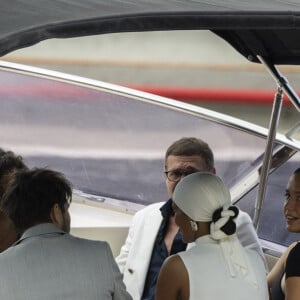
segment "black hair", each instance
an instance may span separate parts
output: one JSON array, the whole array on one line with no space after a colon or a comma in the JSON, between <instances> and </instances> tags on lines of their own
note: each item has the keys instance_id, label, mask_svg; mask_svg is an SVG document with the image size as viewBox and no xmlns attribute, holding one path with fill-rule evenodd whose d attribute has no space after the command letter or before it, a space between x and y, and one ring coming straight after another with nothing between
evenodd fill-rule
<instances>
[{"instance_id":1,"label":"black hair","mask_svg":"<svg viewBox=\"0 0 300 300\"><path fill-rule=\"evenodd\" d=\"M230 210L232 210L234 212L234 216L230 216L226 224L220 228L226 235L231 235L235 233L236 231L236 224L233 219L234 219L238 216L239 210L236 206L231 206L227 209ZM222 217L221 214L223 210L223 207L220 208L214 211L212 218L212 220L214 223L216 222Z\"/></svg>"},{"instance_id":2,"label":"black hair","mask_svg":"<svg viewBox=\"0 0 300 300\"><path fill-rule=\"evenodd\" d=\"M66 203L71 202L72 196L72 191L70 182L60 173L46 168L37 168L30 170L17 171L9 183L2 199L2 209L12 220L18 230L23 231L30 227L40 223L51 222L50 213L54 204L58 204L62 211L64 212Z\"/></svg>"},{"instance_id":3,"label":"black hair","mask_svg":"<svg viewBox=\"0 0 300 300\"><path fill-rule=\"evenodd\" d=\"M14 152L10 151L4 151L1 147L0 150L0 201L2 197L6 188L6 180L3 178L13 173L14 171L19 170L28 169L28 168L23 160L22 156L16 155ZM5 180L5 185L4 183Z\"/></svg>"}]
</instances>

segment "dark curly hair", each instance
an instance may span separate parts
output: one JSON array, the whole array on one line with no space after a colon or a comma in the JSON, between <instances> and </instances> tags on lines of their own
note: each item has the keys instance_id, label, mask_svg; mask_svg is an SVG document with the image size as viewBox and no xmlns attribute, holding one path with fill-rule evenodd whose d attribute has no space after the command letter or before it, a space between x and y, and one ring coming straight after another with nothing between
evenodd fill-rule
<instances>
[{"instance_id":1,"label":"dark curly hair","mask_svg":"<svg viewBox=\"0 0 300 300\"><path fill-rule=\"evenodd\" d=\"M6 188L6 181L5 177L10 175L15 171L20 170L24 170L28 169L28 168L23 160L22 156L16 155L14 152L10 151L4 151L1 147L0 150L0 202Z\"/></svg>"}]
</instances>

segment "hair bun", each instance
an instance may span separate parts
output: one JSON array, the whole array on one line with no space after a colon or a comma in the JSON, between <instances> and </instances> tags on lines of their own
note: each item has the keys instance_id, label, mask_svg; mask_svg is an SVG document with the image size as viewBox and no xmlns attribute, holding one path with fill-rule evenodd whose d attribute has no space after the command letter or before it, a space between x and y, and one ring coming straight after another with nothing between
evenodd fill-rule
<instances>
[{"instance_id":1,"label":"hair bun","mask_svg":"<svg viewBox=\"0 0 300 300\"><path fill-rule=\"evenodd\" d=\"M220 228L219 229L225 233L227 235L231 235L235 233L236 231L236 224L234 221L234 219L238 216L239 210L236 206L229 206L227 209L223 207L220 208L214 211L212 218L213 223L215 223L222 218L228 218L227 222Z\"/></svg>"}]
</instances>

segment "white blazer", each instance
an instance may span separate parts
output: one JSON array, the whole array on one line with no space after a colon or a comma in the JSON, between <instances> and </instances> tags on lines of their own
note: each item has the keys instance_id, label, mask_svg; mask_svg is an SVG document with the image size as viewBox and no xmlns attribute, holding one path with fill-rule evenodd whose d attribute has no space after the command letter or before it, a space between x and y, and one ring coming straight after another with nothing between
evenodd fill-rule
<instances>
[{"instance_id":1,"label":"white blazer","mask_svg":"<svg viewBox=\"0 0 300 300\"><path fill-rule=\"evenodd\" d=\"M123 280L129 293L130 293L134 300L140 300L142 296L149 265L155 240L162 221L162 217L160 209L165 202L160 202L148 206L137 212L134 217L125 243L122 247L119 256L116 257L116 261L123 276ZM250 217L247 213L240 211L236 221L237 225L237 235L242 245L250 249L257 251L265 263L264 256L258 240L258 238ZM188 248L192 247L188 244Z\"/></svg>"}]
</instances>

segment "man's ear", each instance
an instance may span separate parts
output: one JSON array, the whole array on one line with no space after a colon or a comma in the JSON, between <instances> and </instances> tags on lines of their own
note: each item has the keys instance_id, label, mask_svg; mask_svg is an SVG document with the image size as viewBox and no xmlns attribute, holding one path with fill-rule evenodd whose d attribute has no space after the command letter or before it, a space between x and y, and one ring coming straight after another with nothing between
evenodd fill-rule
<instances>
[{"instance_id":1,"label":"man's ear","mask_svg":"<svg viewBox=\"0 0 300 300\"><path fill-rule=\"evenodd\" d=\"M50 216L52 223L58 226L60 226L62 224L63 220L63 216L62 211L58 204L56 202L52 207L50 212Z\"/></svg>"}]
</instances>

